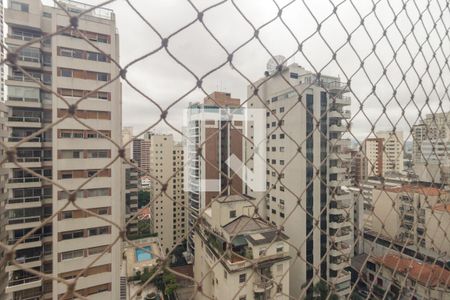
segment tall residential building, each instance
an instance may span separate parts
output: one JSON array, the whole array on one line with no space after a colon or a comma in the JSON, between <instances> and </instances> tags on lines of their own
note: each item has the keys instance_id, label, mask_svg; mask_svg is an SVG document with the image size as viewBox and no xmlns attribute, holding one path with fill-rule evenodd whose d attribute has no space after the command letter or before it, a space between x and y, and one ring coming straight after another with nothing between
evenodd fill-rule
<instances>
[{"instance_id":1,"label":"tall residential building","mask_svg":"<svg viewBox=\"0 0 450 300\"><path fill-rule=\"evenodd\" d=\"M365 167L367 173L365 177L380 176L385 176L386 173L399 173L403 171L404 162L403 158L404 156L403 145L404 141L402 132L381 131L375 133L375 138L367 138L364 143Z\"/></svg>"},{"instance_id":2,"label":"tall residential building","mask_svg":"<svg viewBox=\"0 0 450 300\"><path fill-rule=\"evenodd\" d=\"M423 122L413 126L412 134L413 136L413 167L416 174L424 181L433 181L439 183L448 183L450 172L450 112L445 113L439 113L427 114Z\"/></svg>"},{"instance_id":3,"label":"tall residential building","mask_svg":"<svg viewBox=\"0 0 450 300\"><path fill-rule=\"evenodd\" d=\"M133 158L136 163L142 170L141 172L140 170L141 175L148 175L150 170L150 150L151 142L149 138L140 138L138 139L134 139L132 148L133 154Z\"/></svg>"},{"instance_id":4,"label":"tall residential building","mask_svg":"<svg viewBox=\"0 0 450 300\"><path fill-rule=\"evenodd\" d=\"M197 293L196 299L246 299L250 300L269 299L289 299L289 277L291 256L289 250L289 238L275 227L264 220L254 217L254 206L257 200L242 195L232 195L218 198L211 206L204 211L201 224L194 229L195 253L194 278L196 282L202 282L201 293Z\"/></svg>"},{"instance_id":5,"label":"tall residential building","mask_svg":"<svg viewBox=\"0 0 450 300\"><path fill-rule=\"evenodd\" d=\"M192 210L189 214L189 231L194 225L199 213L208 206L213 199L220 195L228 195L243 194L242 179L234 173L225 161L232 155L243 161L243 141L244 127L242 110L237 109L240 105L240 99L232 98L230 93L215 92L204 99L203 103L191 104L188 109L188 121L186 134L191 142L188 144L186 156L189 165L186 171L187 188L189 192L189 206ZM189 250L194 251L193 237L191 233L188 240ZM198 145L202 145L201 154L196 150ZM227 181L227 177L233 176L231 184ZM228 118L222 118L227 113L232 115Z\"/></svg>"},{"instance_id":6,"label":"tall residential building","mask_svg":"<svg viewBox=\"0 0 450 300\"><path fill-rule=\"evenodd\" d=\"M249 194L259 199L266 194L267 220L282 229L290 238L292 255L302 257L292 262L290 269L290 296L299 297L309 283L319 283L321 277L333 285L329 288L339 296L349 295L350 291L349 257L352 253L353 237L351 220L352 208L352 196L341 187L351 185L346 172L351 154L343 152L350 147L349 140L341 138L348 129L345 119L351 118L351 113L343 108L351 104L351 98L344 96L347 88L340 83L340 78L322 75L319 79L315 74L294 63L273 74L269 81L266 76L255 82L253 86L259 86L257 98L252 86L248 87L248 108L266 108L267 148L267 192ZM247 131L250 139L258 127L248 126ZM311 284L306 293L311 297L313 290ZM247 147L248 155L252 155L251 147ZM283 173L278 176L274 169ZM277 128L279 124L283 130Z\"/></svg>"},{"instance_id":7,"label":"tall residential building","mask_svg":"<svg viewBox=\"0 0 450 300\"><path fill-rule=\"evenodd\" d=\"M6 188L8 177L9 172L3 164L0 167L0 242L6 245L10 244L8 238L6 231L4 230L7 223L6 206L7 206L8 196ZM6 143L8 134L6 126L7 118L7 109L6 105L2 102L0 102L0 141L3 143ZM6 271L6 264L0 264L0 299L5 299L5 291L8 280L8 274ZM3 160L5 157L5 151L3 147L0 150L0 160ZM5 251L2 247L0 250L0 260L4 257Z\"/></svg>"},{"instance_id":8,"label":"tall residential building","mask_svg":"<svg viewBox=\"0 0 450 300\"><path fill-rule=\"evenodd\" d=\"M4 22L4 12L3 1L1 1L0 6L0 41L3 41L0 45L0 55L1 59L5 58L4 39L4 27L5 29ZM5 64L0 65L0 101L3 102L5 101L5 87L4 89L5 80L4 76L5 72Z\"/></svg>"},{"instance_id":9,"label":"tall residential building","mask_svg":"<svg viewBox=\"0 0 450 300\"><path fill-rule=\"evenodd\" d=\"M116 227L77 208L71 204L66 207L69 195L59 187L26 172L12 163L8 163L9 172L6 233L10 243L14 243L34 228L42 227L22 242L16 251L15 260L24 266L69 280L85 269L84 276L80 277L74 290L91 299L119 299L119 287L121 252L119 243L115 243L110 250L92 265L88 267L97 256L114 242L120 231ZM116 147L96 131L92 131L69 117L45 132L19 145L17 143L49 124L57 121L69 113L68 105L28 78L18 68L10 67L6 83L8 88L7 103L9 110L8 124L10 135L8 141L8 147L17 146L17 161L36 172L55 181L70 192L77 190L75 203L83 208L100 215L118 224L122 224L123 205L121 201L123 190L121 183L122 167L119 160L104 169L117 153ZM59 93L72 105L82 96L88 97L77 105L75 113L84 122L115 141L121 141L121 83L117 80L92 93L96 89L118 75L119 70L110 58L119 61L119 43L114 13L108 9L96 8L79 18L77 29L106 54L100 52L83 40L77 30L69 29L58 35L21 49L17 56L17 64L46 86ZM71 23L66 13L57 6L45 6L38 0L19 0L10 2L5 12L5 21L8 26L6 42L10 52L32 39L63 29ZM6 291L12 299L58 299L67 291L67 286L61 282L44 279L14 266L10 265L5 269L9 273ZM59 1L68 11L76 15L92 6L70 1ZM51 222L43 226L42 221L64 207ZM95 174L97 176L80 188L83 183Z\"/></svg>"},{"instance_id":10,"label":"tall residential building","mask_svg":"<svg viewBox=\"0 0 450 300\"><path fill-rule=\"evenodd\" d=\"M186 228L187 222L186 206L187 200L187 194L184 189L184 160L183 145L175 142L172 135L153 134L151 137L151 153L150 172L153 178L151 185L153 198L151 202L151 217L152 231L158 234L161 245L161 249L166 253L172 249L175 245L184 239L187 232ZM157 182L167 183L166 189L162 195L158 197L162 190L162 185Z\"/></svg>"},{"instance_id":11,"label":"tall residential building","mask_svg":"<svg viewBox=\"0 0 450 300\"><path fill-rule=\"evenodd\" d=\"M364 142L364 148L363 153L365 162L365 166L366 174L364 174L364 177L383 176L383 138L367 138Z\"/></svg>"},{"instance_id":12,"label":"tall residential building","mask_svg":"<svg viewBox=\"0 0 450 300\"><path fill-rule=\"evenodd\" d=\"M441 208L438 204L449 202L449 196L447 192L439 188L417 183L415 184L405 184L401 186L395 187L376 189L373 192L373 213L374 217L372 223L372 230L390 238L396 240L422 247L429 247L438 252L444 252L450 248L444 243L434 238L438 236L444 236L438 223L440 220L436 219L435 212L441 210L448 214L446 206ZM430 240L434 240L432 244Z\"/></svg>"},{"instance_id":13,"label":"tall residential building","mask_svg":"<svg viewBox=\"0 0 450 300\"><path fill-rule=\"evenodd\" d=\"M125 185L124 192L125 205L124 212L124 217L125 224L137 214L138 210L138 170L134 168L127 164L123 164L124 184ZM128 236L129 235L137 234L138 228L137 229L138 218L134 218L126 227Z\"/></svg>"},{"instance_id":14,"label":"tall residential building","mask_svg":"<svg viewBox=\"0 0 450 300\"><path fill-rule=\"evenodd\" d=\"M128 143L125 147L125 158L129 160L132 159L133 159L134 150L133 149L133 141L131 141L133 138L133 127L123 127L122 132L122 145L124 145L127 143Z\"/></svg>"}]
</instances>

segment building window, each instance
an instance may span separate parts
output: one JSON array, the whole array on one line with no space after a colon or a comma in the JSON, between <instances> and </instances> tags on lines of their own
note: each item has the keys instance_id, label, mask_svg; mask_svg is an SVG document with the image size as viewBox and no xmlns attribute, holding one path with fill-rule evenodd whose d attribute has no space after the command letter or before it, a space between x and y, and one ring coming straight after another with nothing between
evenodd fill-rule
<instances>
[{"instance_id":1,"label":"building window","mask_svg":"<svg viewBox=\"0 0 450 300\"><path fill-rule=\"evenodd\" d=\"M231 210L229 213L229 217L231 218L235 218L236 216L236 210Z\"/></svg>"},{"instance_id":2,"label":"building window","mask_svg":"<svg viewBox=\"0 0 450 300\"><path fill-rule=\"evenodd\" d=\"M285 138L285 134L280 134L280 139L284 139Z\"/></svg>"},{"instance_id":3,"label":"building window","mask_svg":"<svg viewBox=\"0 0 450 300\"><path fill-rule=\"evenodd\" d=\"M84 250L75 250L71 251L63 252L61 254L61 260L65 260L72 259L85 256L84 255Z\"/></svg>"},{"instance_id":4,"label":"building window","mask_svg":"<svg viewBox=\"0 0 450 300\"><path fill-rule=\"evenodd\" d=\"M11 9L20 11L25 12L29 12L29 5L24 3L13 1L11 1L10 7Z\"/></svg>"},{"instance_id":5,"label":"building window","mask_svg":"<svg viewBox=\"0 0 450 300\"><path fill-rule=\"evenodd\" d=\"M239 300L246 300L246 296L241 296L240 295Z\"/></svg>"},{"instance_id":6,"label":"building window","mask_svg":"<svg viewBox=\"0 0 450 300\"><path fill-rule=\"evenodd\" d=\"M299 78L298 73L292 73L291 71L290 76L290 78L297 79Z\"/></svg>"},{"instance_id":7,"label":"building window","mask_svg":"<svg viewBox=\"0 0 450 300\"><path fill-rule=\"evenodd\" d=\"M284 107L280 107L279 110L280 113L282 113L286 110L285 109Z\"/></svg>"},{"instance_id":8,"label":"building window","mask_svg":"<svg viewBox=\"0 0 450 300\"><path fill-rule=\"evenodd\" d=\"M245 283L246 279L246 274L244 273L242 274L240 274L239 277L239 283Z\"/></svg>"},{"instance_id":9,"label":"building window","mask_svg":"<svg viewBox=\"0 0 450 300\"><path fill-rule=\"evenodd\" d=\"M71 211L63 211L62 214L62 219L69 219L73 218L73 212Z\"/></svg>"}]
</instances>

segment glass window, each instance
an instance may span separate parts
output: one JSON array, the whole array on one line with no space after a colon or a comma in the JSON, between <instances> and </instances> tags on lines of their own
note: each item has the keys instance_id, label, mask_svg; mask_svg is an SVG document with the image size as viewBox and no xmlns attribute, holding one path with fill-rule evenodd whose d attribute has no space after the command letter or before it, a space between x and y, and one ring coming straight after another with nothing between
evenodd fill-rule
<instances>
[{"instance_id":1,"label":"glass window","mask_svg":"<svg viewBox=\"0 0 450 300\"><path fill-rule=\"evenodd\" d=\"M236 210L231 210L229 213L229 217L231 218L235 218L236 216Z\"/></svg>"},{"instance_id":2,"label":"glass window","mask_svg":"<svg viewBox=\"0 0 450 300\"><path fill-rule=\"evenodd\" d=\"M64 77L70 77L74 76L72 74L72 70L68 69L61 69L61 76Z\"/></svg>"},{"instance_id":3,"label":"glass window","mask_svg":"<svg viewBox=\"0 0 450 300\"><path fill-rule=\"evenodd\" d=\"M109 75L106 73L97 73L97 80L102 81L108 81L109 79Z\"/></svg>"},{"instance_id":4,"label":"glass window","mask_svg":"<svg viewBox=\"0 0 450 300\"><path fill-rule=\"evenodd\" d=\"M29 12L29 5L27 4L15 1L11 1L10 7L11 9L20 11L25 12Z\"/></svg>"},{"instance_id":5,"label":"glass window","mask_svg":"<svg viewBox=\"0 0 450 300\"><path fill-rule=\"evenodd\" d=\"M240 274L239 277L239 283L245 283L246 279L246 274L244 273L242 274Z\"/></svg>"}]
</instances>

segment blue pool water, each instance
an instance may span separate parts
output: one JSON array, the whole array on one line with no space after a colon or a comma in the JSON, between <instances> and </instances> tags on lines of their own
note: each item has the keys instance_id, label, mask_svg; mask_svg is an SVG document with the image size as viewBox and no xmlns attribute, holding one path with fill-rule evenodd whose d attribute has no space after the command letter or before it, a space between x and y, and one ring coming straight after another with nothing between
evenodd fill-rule
<instances>
[{"instance_id":1,"label":"blue pool water","mask_svg":"<svg viewBox=\"0 0 450 300\"><path fill-rule=\"evenodd\" d=\"M152 254L145 251L151 251L151 246L146 246L144 247L135 249L136 258L137 262L140 262L153 259L152 258Z\"/></svg>"}]
</instances>

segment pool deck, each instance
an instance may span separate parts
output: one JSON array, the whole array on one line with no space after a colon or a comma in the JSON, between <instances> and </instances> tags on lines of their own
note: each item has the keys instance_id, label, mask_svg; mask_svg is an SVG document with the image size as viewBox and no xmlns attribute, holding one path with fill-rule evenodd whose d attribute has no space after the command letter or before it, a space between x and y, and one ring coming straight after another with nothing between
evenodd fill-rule
<instances>
[{"instance_id":1,"label":"pool deck","mask_svg":"<svg viewBox=\"0 0 450 300\"><path fill-rule=\"evenodd\" d=\"M144 267L151 267L156 265L157 260L161 255L159 244L155 241L151 241L145 239L133 241L139 248L142 247L150 246L151 248L152 259L138 262L136 256L136 251L137 247L130 245L126 248L127 274L128 277L134 276L136 269L143 271Z\"/></svg>"}]
</instances>

